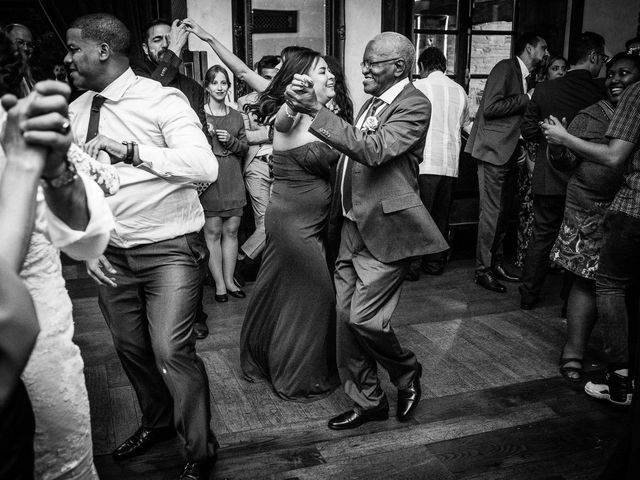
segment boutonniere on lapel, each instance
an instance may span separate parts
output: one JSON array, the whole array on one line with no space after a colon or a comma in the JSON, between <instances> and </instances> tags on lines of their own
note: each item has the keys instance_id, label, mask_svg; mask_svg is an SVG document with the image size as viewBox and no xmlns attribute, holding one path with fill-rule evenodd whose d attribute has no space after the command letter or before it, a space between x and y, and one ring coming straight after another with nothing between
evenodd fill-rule
<instances>
[{"instance_id":1,"label":"boutonniere on lapel","mask_svg":"<svg viewBox=\"0 0 640 480\"><path fill-rule=\"evenodd\" d=\"M362 126L363 131L367 133L372 133L376 131L379 125L379 121L378 118L372 115L366 118Z\"/></svg>"}]
</instances>

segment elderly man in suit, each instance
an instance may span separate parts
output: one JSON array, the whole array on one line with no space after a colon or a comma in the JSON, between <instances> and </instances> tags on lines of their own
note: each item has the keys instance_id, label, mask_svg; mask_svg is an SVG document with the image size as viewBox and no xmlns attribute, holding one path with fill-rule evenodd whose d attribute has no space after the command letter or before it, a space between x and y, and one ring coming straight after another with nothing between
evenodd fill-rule
<instances>
[{"instance_id":1,"label":"elderly man in suit","mask_svg":"<svg viewBox=\"0 0 640 480\"><path fill-rule=\"evenodd\" d=\"M497 280L518 282L521 278L506 271L502 264L502 246L506 228L508 211L516 193L517 171L517 161L521 148L520 124L533 92L528 86L532 80L530 73L548 56L547 43L537 34L523 34L515 44L516 58L499 61L490 72L469 139L465 151L477 160L480 204L475 282L488 290L505 293L506 287Z\"/></svg>"},{"instance_id":2,"label":"elderly man in suit","mask_svg":"<svg viewBox=\"0 0 640 480\"><path fill-rule=\"evenodd\" d=\"M330 429L354 428L368 421L388 419L389 406L377 374L377 363L385 368L398 391L397 418L406 421L419 402L421 367L414 353L402 347L391 326L390 320L399 300L403 279L413 257L446 250L447 244L420 199L417 177L430 117L430 101L410 83L409 77L415 61L415 48L406 37L391 31L376 36L367 44L361 65L365 93L373 95L357 116L356 126L352 126L322 106L302 76L296 76L285 92L290 108L310 114L314 119L309 128L311 133L345 155L339 164L332 213L332 226L342 223L339 250L335 268L337 304L338 366L344 389L354 403L354 408L328 421Z\"/></svg>"}]
</instances>

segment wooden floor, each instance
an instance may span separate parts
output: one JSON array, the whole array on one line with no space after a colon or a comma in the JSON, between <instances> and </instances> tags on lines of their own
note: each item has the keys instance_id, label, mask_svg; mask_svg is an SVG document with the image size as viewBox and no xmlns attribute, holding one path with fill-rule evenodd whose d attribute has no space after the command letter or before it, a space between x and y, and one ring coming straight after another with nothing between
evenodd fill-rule
<instances>
[{"instance_id":1,"label":"wooden floor","mask_svg":"<svg viewBox=\"0 0 640 480\"><path fill-rule=\"evenodd\" d=\"M212 478L221 479L575 479L595 479L606 462L627 412L587 398L580 385L573 385L558 376L557 362L566 324L560 317L560 275L551 276L546 286L547 298L535 311L520 311L517 290L512 283L507 294L493 294L472 283L472 260L452 261L443 277L422 277L418 282L406 283L393 323L401 343L415 352L423 365L423 399L412 422L400 423L394 419L339 433L326 428L326 420L350 406L342 391L315 403L302 404L282 401L264 384L249 384L240 378L238 341L246 300L231 299L227 304L215 304L210 286L204 294L211 335L197 345L208 370L212 404L212 426L222 447ZM131 387L116 356L109 333L98 308L94 289L76 266L66 266L67 283L75 305L76 340L82 351L91 406L95 461L102 480L175 479L183 463L177 441L164 442L142 457L119 463L111 459L110 451L138 427L140 412ZM383 383L394 411L396 393L386 377ZM591 369L598 368L595 361L586 365Z\"/></svg>"}]
</instances>

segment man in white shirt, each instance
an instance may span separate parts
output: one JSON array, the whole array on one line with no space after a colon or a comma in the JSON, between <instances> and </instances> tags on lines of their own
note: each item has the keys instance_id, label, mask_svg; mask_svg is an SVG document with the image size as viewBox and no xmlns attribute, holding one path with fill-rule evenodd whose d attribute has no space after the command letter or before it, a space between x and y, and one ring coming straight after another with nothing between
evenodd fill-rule
<instances>
[{"instance_id":1,"label":"man in white shirt","mask_svg":"<svg viewBox=\"0 0 640 480\"><path fill-rule=\"evenodd\" d=\"M422 52L418 60L421 78L414 82L414 86L423 93L431 101L431 122L427 133L423 157L423 161L420 165L418 178L421 199L444 237L448 237L448 222L454 184L454 180L458 175L459 156L461 145L461 129L470 123L467 101L467 95L464 88L445 75L447 61L442 51L436 47L429 47ZM443 273L447 257L447 251L423 256L420 264L413 265L411 273L415 281L419 276L418 266L427 274L438 275Z\"/></svg>"},{"instance_id":2,"label":"man in white shirt","mask_svg":"<svg viewBox=\"0 0 640 480\"><path fill-rule=\"evenodd\" d=\"M100 307L111 330L116 350L141 404L142 426L112 453L117 460L139 454L153 444L178 433L183 443L187 464L179 479L206 479L215 456L216 440L210 429L209 387L204 365L195 352L194 318L197 306L202 265L207 253L197 233L204 225L204 215L192 182L212 182L216 180L218 165L195 113L182 93L152 80L136 76L130 68L127 54L130 34L122 22L108 14L92 14L75 20L67 32L68 53L64 60L75 86L89 90L70 105L70 117L75 140L95 157L105 151L118 170L121 182L120 191L108 200L117 223L104 256L95 262L87 262L88 273L98 282Z\"/></svg>"}]
</instances>

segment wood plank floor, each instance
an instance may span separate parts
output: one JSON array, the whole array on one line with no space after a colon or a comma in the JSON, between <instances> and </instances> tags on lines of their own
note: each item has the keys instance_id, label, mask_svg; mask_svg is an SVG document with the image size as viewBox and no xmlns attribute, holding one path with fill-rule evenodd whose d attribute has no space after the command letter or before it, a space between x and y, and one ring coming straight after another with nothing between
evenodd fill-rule
<instances>
[{"instance_id":1,"label":"wood plank floor","mask_svg":"<svg viewBox=\"0 0 640 480\"><path fill-rule=\"evenodd\" d=\"M238 337L247 301L231 298L227 304L215 304L210 286L205 291L205 309L208 313L211 335L197 345L206 366L211 387L212 425L222 446L212 479L564 479L595 479L605 464L628 412L587 398L580 385L573 385L558 376L557 362L565 330L565 321L560 318L560 275L551 275L545 288L546 299L535 311L520 311L517 290L511 283L507 294L493 294L472 283L472 260L455 260L442 277L424 277L405 286L393 323L401 342L416 353L423 365L423 399L413 419L406 424L391 420L367 425L351 431L335 432L326 428L327 419L349 407L349 402L341 390L316 403L305 404L281 401L265 383L247 383L240 376ZM139 458L118 463L112 460L109 452L138 427L140 413L136 398L115 354L110 335L97 306L94 288L78 266L64 267L75 309L76 340L82 351L91 406L95 461L102 480L158 479L175 479L183 463L177 441L164 442ZM386 377L383 386L394 409L396 393ZM600 365L593 354L586 365L594 376ZM592 350L598 350L598 332L592 340Z\"/></svg>"}]
</instances>

